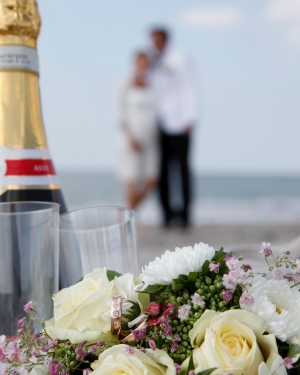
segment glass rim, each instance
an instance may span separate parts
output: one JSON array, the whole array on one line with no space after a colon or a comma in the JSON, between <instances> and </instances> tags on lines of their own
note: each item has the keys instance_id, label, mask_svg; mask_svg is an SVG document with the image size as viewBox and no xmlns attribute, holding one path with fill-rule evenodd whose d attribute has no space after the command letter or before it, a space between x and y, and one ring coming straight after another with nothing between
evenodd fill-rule
<instances>
[{"instance_id":1,"label":"glass rim","mask_svg":"<svg viewBox=\"0 0 300 375\"><path fill-rule=\"evenodd\" d=\"M77 209L70 211L67 212L60 215L60 221L65 217L68 215L75 213L79 211L97 210L111 210L127 212L130 214L129 218L125 220L120 223L117 223L109 225L103 227L88 229L73 229L61 228L61 225L58 231L63 232L78 232L99 231L104 231L105 229L115 227L121 225L119 224L124 224L135 218L135 211L129 208L130 207L120 206L112 206L108 205L106 206L94 206Z\"/></svg>"},{"instance_id":2,"label":"glass rim","mask_svg":"<svg viewBox=\"0 0 300 375\"><path fill-rule=\"evenodd\" d=\"M0 212L0 216L5 215L21 215L46 212L49 211L53 210L54 208L58 208L58 212L59 212L60 204L56 203L56 202L36 201L13 201L9 202L0 202L0 208L4 206L15 205L21 206L30 204L34 204L38 206L47 205L50 207L39 208L31 210L18 212L1 212L1 209Z\"/></svg>"}]
</instances>

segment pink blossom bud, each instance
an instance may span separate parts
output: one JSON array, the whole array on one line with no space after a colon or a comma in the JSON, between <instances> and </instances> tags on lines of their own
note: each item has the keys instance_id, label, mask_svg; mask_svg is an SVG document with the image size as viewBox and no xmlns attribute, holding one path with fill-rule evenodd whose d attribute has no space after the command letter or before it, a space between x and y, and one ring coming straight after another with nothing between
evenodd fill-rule
<instances>
[{"instance_id":1,"label":"pink blossom bud","mask_svg":"<svg viewBox=\"0 0 300 375\"><path fill-rule=\"evenodd\" d=\"M284 359L284 364L287 369L290 369L294 367L293 364L293 362L291 358L287 357L285 358Z\"/></svg>"},{"instance_id":2,"label":"pink blossom bud","mask_svg":"<svg viewBox=\"0 0 300 375\"><path fill-rule=\"evenodd\" d=\"M158 315L160 312L160 304L159 304L156 302L151 302L148 306L146 310L150 315Z\"/></svg>"},{"instance_id":3,"label":"pink blossom bud","mask_svg":"<svg viewBox=\"0 0 300 375\"><path fill-rule=\"evenodd\" d=\"M226 290L222 292L223 299L225 302L229 302L231 301L233 297L232 293L228 290Z\"/></svg>"},{"instance_id":4,"label":"pink blossom bud","mask_svg":"<svg viewBox=\"0 0 300 375\"><path fill-rule=\"evenodd\" d=\"M150 339L148 342L151 349L154 351L156 350L156 344L154 340Z\"/></svg>"},{"instance_id":5,"label":"pink blossom bud","mask_svg":"<svg viewBox=\"0 0 300 375\"><path fill-rule=\"evenodd\" d=\"M217 271L220 267L220 263L214 264L215 263L210 263L209 266L210 271L212 272Z\"/></svg>"},{"instance_id":6,"label":"pink blossom bud","mask_svg":"<svg viewBox=\"0 0 300 375\"><path fill-rule=\"evenodd\" d=\"M24 310L27 314L28 313L32 310L33 306L33 303L34 302L30 301L25 305L24 306Z\"/></svg>"}]
</instances>

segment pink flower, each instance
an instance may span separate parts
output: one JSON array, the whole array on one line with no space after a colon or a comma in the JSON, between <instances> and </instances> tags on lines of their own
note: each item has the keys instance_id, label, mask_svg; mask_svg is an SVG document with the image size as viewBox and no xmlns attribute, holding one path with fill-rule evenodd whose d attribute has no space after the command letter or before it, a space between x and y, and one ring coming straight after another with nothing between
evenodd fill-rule
<instances>
[{"instance_id":1,"label":"pink flower","mask_svg":"<svg viewBox=\"0 0 300 375\"><path fill-rule=\"evenodd\" d=\"M275 267L272 271L272 275L274 280L282 280L283 278L283 271L279 268Z\"/></svg>"},{"instance_id":2,"label":"pink flower","mask_svg":"<svg viewBox=\"0 0 300 375\"><path fill-rule=\"evenodd\" d=\"M228 290L226 290L222 292L222 296L224 301L226 302L230 302L231 301L233 297L232 293Z\"/></svg>"},{"instance_id":3,"label":"pink flower","mask_svg":"<svg viewBox=\"0 0 300 375\"><path fill-rule=\"evenodd\" d=\"M0 349L0 362L5 363L6 361L6 356L2 349Z\"/></svg>"},{"instance_id":4,"label":"pink flower","mask_svg":"<svg viewBox=\"0 0 300 375\"><path fill-rule=\"evenodd\" d=\"M233 257L229 257L231 258L225 261L225 262L229 270L234 270L240 267L240 262L237 258Z\"/></svg>"},{"instance_id":5,"label":"pink flower","mask_svg":"<svg viewBox=\"0 0 300 375\"><path fill-rule=\"evenodd\" d=\"M59 375L61 365L58 363L52 362L52 364L50 364L49 369L48 367L50 374L51 375Z\"/></svg>"},{"instance_id":6,"label":"pink flower","mask_svg":"<svg viewBox=\"0 0 300 375\"><path fill-rule=\"evenodd\" d=\"M247 276L243 269L234 269L236 270L232 270L227 274L223 275L223 285L224 285L226 289L235 290L237 284L241 284L242 283L246 280Z\"/></svg>"},{"instance_id":7,"label":"pink flower","mask_svg":"<svg viewBox=\"0 0 300 375\"><path fill-rule=\"evenodd\" d=\"M151 302L148 306L146 310L149 314L153 316L154 315L158 315L160 312L160 304L156 302Z\"/></svg>"},{"instance_id":8,"label":"pink flower","mask_svg":"<svg viewBox=\"0 0 300 375\"><path fill-rule=\"evenodd\" d=\"M210 263L209 266L210 271L212 272L217 271L220 267L220 263L214 264L215 263Z\"/></svg>"},{"instance_id":9,"label":"pink flower","mask_svg":"<svg viewBox=\"0 0 300 375\"><path fill-rule=\"evenodd\" d=\"M18 335L20 336L25 332L25 328L20 328L22 329L17 330Z\"/></svg>"},{"instance_id":10,"label":"pink flower","mask_svg":"<svg viewBox=\"0 0 300 375\"><path fill-rule=\"evenodd\" d=\"M18 344L17 340L16 340L9 342L6 347L4 352L7 358L12 361L15 361L21 358L23 355L22 351L18 348Z\"/></svg>"},{"instance_id":11,"label":"pink flower","mask_svg":"<svg viewBox=\"0 0 300 375\"><path fill-rule=\"evenodd\" d=\"M21 327L24 325L25 321L24 319L20 319L18 322L18 326Z\"/></svg>"},{"instance_id":12,"label":"pink flower","mask_svg":"<svg viewBox=\"0 0 300 375\"><path fill-rule=\"evenodd\" d=\"M185 304L181 306L178 310L178 317L181 321L185 319L185 317L189 316L191 308L191 306L187 304Z\"/></svg>"},{"instance_id":13,"label":"pink flower","mask_svg":"<svg viewBox=\"0 0 300 375\"><path fill-rule=\"evenodd\" d=\"M230 273L228 274L224 274L222 280L222 282L226 289L235 290L236 286L236 282L235 280Z\"/></svg>"},{"instance_id":14,"label":"pink flower","mask_svg":"<svg viewBox=\"0 0 300 375\"><path fill-rule=\"evenodd\" d=\"M100 347L103 346L103 342L102 341L98 341L96 345Z\"/></svg>"},{"instance_id":15,"label":"pink flower","mask_svg":"<svg viewBox=\"0 0 300 375\"><path fill-rule=\"evenodd\" d=\"M242 283L247 279L247 275L243 269L239 269L239 270L230 271L234 273L238 284Z\"/></svg>"},{"instance_id":16,"label":"pink flower","mask_svg":"<svg viewBox=\"0 0 300 375\"><path fill-rule=\"evenodd\" d=\"M151 349L154 351L156 350L156 344L154 340L150 339L148 342Z\"/></svg>"},{"instance_id":17,"label":"pink flower","mask_svg":"<svg viewBox=\"0 0 300 375\"><path fill-rule=\"evenodd\" d=\"M135 349L129 346L127 346L122 349L122 350L125 355L133 355L135 353Z\"/></svg>"},{"instance_id":18,"label":"pink flower","mask_svg":"<svg viewBox=\"0 0 300 375\"><path fill-rule=\"evenodd\" d=\"M174 365L176 370L176 373L179 373L180 372L181 366L179 364L175 363Z\"/></svg>"},{"instance_id":19,"label":"pink flower","mask_svg":"<svg viewBox=\"0 0 300 375\"><path fill-rule=\"evenodd\" d=\"M91 368L87 368L82 371L83 375L87 375L92 372L92 369Z\"/></svg>"},{"instance_id":20,"label":"pink flower","mask_svg":"<svg viewBox=\"0 0 300 375\"><path fill-rule=\"evenodd\" d=\"M176 334L174 337L176 341L181 342L182 340L179 334Z\"/></svg>"},{"instance_id":21,"label":"pink flower","mask_svg":"<svg viewBox=\"0 0 300 375\"><path fill-rule=\"evenodd\" d=\"M191 297L191 302L192 300L193 305L199 305L197 306L205 305L205 303L202 299L200 295L198 293L194 293Z\"/></svg>"},{"instance_id":22,"label":"pink flower","mask_svg":"<svg viewBox=\"0 0 300 375\"><path fill-rule=\"evenodd\" d=\"M194 370L190 370L188 373L188 375L196 375Z\"/></svg>"},{"instance_id":23,"label":"pink flower","mask_svg":"<svg viewBox=\"0 0 300 375\"><path fill-rule=\"evenodd\" d=\"M252 270L252 269L251 265L247 264L244 264L244 268L247 270Z\"/></svg>"},{"instance_id":24,"label":"pink flower","mask_svg":"<svg viewBox=\"0 0 300 375\"><path fill-rule=\"evenodd\" d=\"M253 296L249 293L245 291L244 291L240 298L239 302L244 305L251 306L254 304L254 300Z\"/></svg>"},{"instance_id":25,"label":"pink flower","mask_svg":"<svg viewBox=\"0 0 300 375\"><path fill-rule=\"evenodd\" d=\"M84 349L80 346L75 349L76 356L80 358L80 359L84 359L87 355L87 354Z\"/></svg>"},{"instance_id":26,"label":"pink flower","mask_svg":"<svg viewBox=\"0 0 300 375\"><path fill-rule=\"evenodd\" d=\"M172 342L171 347L173 350L178 350L179 346L177 343L173 343Z\"/></svg>"},{"instance_id":27,"label":"pink flower","mask_svg":"<svg viewBox=\"0 0 300 375\"><path fill-rule=\"evenodd\" d=\"M146 333L146 328L140 328L142 329L132 330L131 331L132 333L135 341L139 341L143 339L145 337Z\"/></svg>"},{"instance_id":28,"label":"pink flower","mask_svg":"<svg viewBox=\"0 0 300 375\"><path fill-rule=\"evenodd\" d=\"M172 334L172 328L168 322L167 320L163 319L162 320L161 318L160 323L166 335L168 336Z\"/></svg>"},{"instance_id":29,"label":"pink flower","mask_svg":"<svg viewBox=\"0 0 300 375\"><path fill-rule=\"evenodd\" d=\"M49 340L48 342L49 348L55 347L58 343L59 341L59 339L57 338L53 340Z\"/></svg>"},{"instance_id":30,"label":"pink flower","mask_svg":"<svg viewBox=\"0 0 300 375\"><path fill-rule=\"evenodd\" d=\"M261 250L259 252L260 255L265 256L263 255L268 256L272 255L271 244L272 243L269 243L263 242L261 246Z\"/></svg>"},{"instance_id":31,"label":"pink flower","mask_svg":"<svg viewBox=\"0 0 300 375\"><path fill-rule=\"evenodd\" d=\"M293 362L291 358L287 357L285 358L284 359L284 364L287 369L289 369L293 368Z\"/></svg>"},{"instance_id":32,"label":"pink flower","mask_svg":"<svg viewBox=\"0 0 300 375\"><path fill-rule=\"evenodd\" d=\"M32 301L30 301L25 305L24 306L24 310L27 314L28 313L33 309L33 305L34 305Z\"/></svg>"},{"instance_id":33,"label":"pink flower","mask_svg":"<svg viewBox=\"0 0 300 375\"><path fill-rule=\"evenodd\" d=\"M164 305L163 304L163 308L167 308L165 309L167 310L163 311L163 317L166 318L171 318L176 316L177 310L174 304L168 303L170 304Z\"/></svg>"}]
</instances>

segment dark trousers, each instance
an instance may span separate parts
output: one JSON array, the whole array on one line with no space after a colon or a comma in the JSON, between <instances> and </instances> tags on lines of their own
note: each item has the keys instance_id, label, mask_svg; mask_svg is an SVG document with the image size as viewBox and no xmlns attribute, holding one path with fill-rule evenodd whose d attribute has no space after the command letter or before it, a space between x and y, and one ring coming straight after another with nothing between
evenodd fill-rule
<instances>
[{"instance_id":1,"label":"dark trousers","mask_svg":"<svg viewBox=\"0 0 300 375\"><path fill-rule=\"evenodd\" d=\"M160 130L161 165L160 168L160 183L159 187L160 193L160 199L164 214L165 222L168 223L173 216L180 215L184 222L188 222L189 216L189 208L191 195L190 188L190 173L188 161L190 140L190 134L178 135L169 135ZM172 190L178 186L177 184L180 184L182 206L178 209L171 207L171 196Z\"/></svg>"}]
</instances>

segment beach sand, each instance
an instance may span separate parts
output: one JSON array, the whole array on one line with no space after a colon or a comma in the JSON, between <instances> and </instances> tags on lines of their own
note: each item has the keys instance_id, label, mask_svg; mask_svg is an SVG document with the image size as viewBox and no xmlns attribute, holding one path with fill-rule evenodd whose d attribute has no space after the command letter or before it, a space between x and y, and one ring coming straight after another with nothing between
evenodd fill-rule
<instances>
[{"instance_id":1,"label":"beach sand","mask_svg":"<svg viewBox=\"0 0 300 375\"><path fill-rule=\"evenodd\" d=\"M159 256L167 250L173 251L175 247L194 246L195 243L203 242L208 244L218 250L222 247L227 247L233 245L241 245L241 251L246 247L243 245L250 245L259 251L262 241L271 242L274 246L285 244L292 240L300 234L300 225L295 223L287 225L275 224L264 224L236 225L232 224L224 225L217 224L192 227L186 230L176 228L166 229L155 227L145 227L140 229L138 235L138 249L140 266L143 267L151 261L157 256ZM255 254L255 258L260 262L261 258Z\"/></svg>"}]
</instances>

